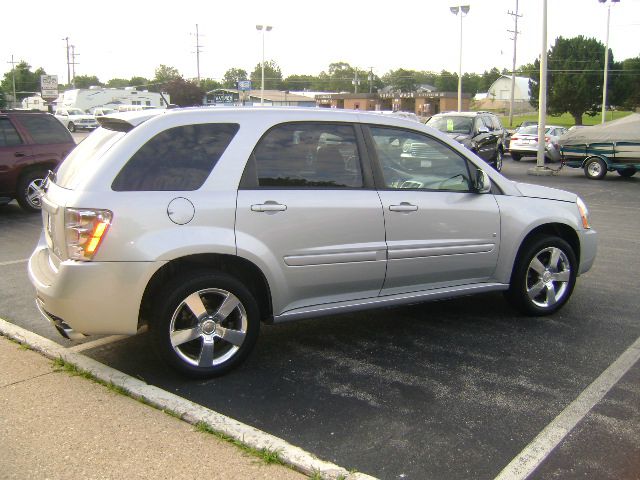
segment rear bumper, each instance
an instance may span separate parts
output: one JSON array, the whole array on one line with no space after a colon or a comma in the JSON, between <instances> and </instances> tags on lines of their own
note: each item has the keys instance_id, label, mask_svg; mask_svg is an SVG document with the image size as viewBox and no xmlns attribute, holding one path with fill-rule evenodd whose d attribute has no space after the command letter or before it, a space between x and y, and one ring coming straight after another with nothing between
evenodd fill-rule
<instances>
[{"instance_id":1,"label":"rear bumper","mask_svg":"<svg viewBox=\"0 0 640 480\"><path fill-rule=\"evenodd\" d=\"M135 334L138 329L138 323L141 299L147 284L153 273L165 262L87 262L65 261L55 265L46 246L39 245L29 260L28 271L29 279L36 289L36 303L42 315L54 325L62 335L72 339L91 334Z\"/></svg>"}]
</instances>

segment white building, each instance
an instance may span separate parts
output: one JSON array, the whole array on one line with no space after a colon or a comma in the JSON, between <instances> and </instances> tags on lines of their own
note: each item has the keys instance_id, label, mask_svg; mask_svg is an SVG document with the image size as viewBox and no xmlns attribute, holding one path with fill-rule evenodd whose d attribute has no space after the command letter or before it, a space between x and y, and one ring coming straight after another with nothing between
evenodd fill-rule
<instances>
[{"instance_id":1,"label":"white building","mask_svg":"<svg viewBox=\"0 0 640 480\"><path fill-rule=\"evenodd\" d=\"M511 84L512 80L511 76L501 75L490 87L488 91L488 98L496 100L510 101L511 89ZM529 85L529 78L525 77L515 77L514 97L514 101L519 102L530 102Z\"/></svg>"}]
</instances>

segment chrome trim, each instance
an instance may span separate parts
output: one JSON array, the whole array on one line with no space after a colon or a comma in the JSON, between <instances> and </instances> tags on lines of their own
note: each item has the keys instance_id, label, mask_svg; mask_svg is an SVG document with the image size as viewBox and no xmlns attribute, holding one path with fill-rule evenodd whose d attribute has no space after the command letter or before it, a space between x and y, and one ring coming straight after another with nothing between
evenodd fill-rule
<instances>
[{"instance_id":1,"label":"chrome trim","mask_svg":"<svg viewBox=\"0 0 640 480\"><path fill-rule=\"evenodd\" d=\"M51 323L63 337L72 340L80 340L86 338L85 335L75 331L61 319L50 314L44 309L44 302L39 298L35 299L37 308L41 315Z\"/></svg>"}]
</instances>

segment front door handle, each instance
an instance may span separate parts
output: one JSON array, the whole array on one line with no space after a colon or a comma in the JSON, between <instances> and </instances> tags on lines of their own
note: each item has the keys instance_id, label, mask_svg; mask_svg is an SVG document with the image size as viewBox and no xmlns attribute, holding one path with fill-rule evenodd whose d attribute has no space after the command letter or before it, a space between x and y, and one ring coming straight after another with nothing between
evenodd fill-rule
<instances>
[{"instance_id":1,"label":"front door handle","mask_svg":"<svg viewBox=\"0 0 640 480\"><path fill-rule=\"evenodd\" d=\"M16 157L25 157L26 155L26 153L20 152L15 152L14 155Z\"/></svg>"},{"instance_id":2,"label":"front door handle","mask_svg":"<svg viewBox=\"0 0 640 480\"><path fill-rule=\"evenodd\" d=\"M262 204L257 204L251 205L251 211L258 212L275 212L284 211L287 209L287 205L277 203L273 201L268 201Z\"/></svg>"},{"instance_id":3,"label":"front door handle","mask_svg":"<svg viewBox=\"0 0 640 480\"><path fill-rule=\"evenodd\" d=\"M390 211L401 212L406 212L417 211L419 206L411 204L407 202L402 202L398 205L390 205L389 208Z\"/></svg>"}]
</instances>

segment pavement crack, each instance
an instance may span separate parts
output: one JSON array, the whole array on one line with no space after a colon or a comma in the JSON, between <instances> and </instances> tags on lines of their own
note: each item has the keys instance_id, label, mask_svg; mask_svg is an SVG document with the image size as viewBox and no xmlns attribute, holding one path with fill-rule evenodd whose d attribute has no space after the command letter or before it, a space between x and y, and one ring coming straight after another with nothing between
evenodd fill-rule
<instances>
[{"instance_id":1,"label":"pavement crack","mask_svg":"<svg viewBox=\"0 0 640 480\"><path fill-rule=\"evenodd\" d=\"M10 383L4 385L0 385L0 388L5 388L20 384L25 383L32 380L42 378L42 377L56 373L55 371L50 371L52 372L49 372L34 376Z\"/></svg>"}]
</instances>

